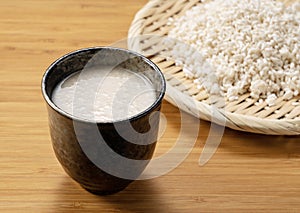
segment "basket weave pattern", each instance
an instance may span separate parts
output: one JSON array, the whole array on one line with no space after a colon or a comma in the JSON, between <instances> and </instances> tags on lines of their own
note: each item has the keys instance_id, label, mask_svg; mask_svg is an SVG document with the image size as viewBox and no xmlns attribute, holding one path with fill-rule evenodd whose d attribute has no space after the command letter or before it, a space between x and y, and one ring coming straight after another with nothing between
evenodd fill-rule
<instances>
[{"instance_id":1,"label":"basket weave pattern","mask_svg":"<svg viewBox=\"0 0 300 213\"><path fill-rule=\"evenodd\" d=\"M176 66L174 62L169 60L159 54L160 50L157 39L147 39L147 37L142 38L147 35L166 36L170 28L167 24L169 18L183 15L188 9L202 3L198 0L179 0L175 1L165 0L150 0L136 15L129 30L128 43L129 48L142 53L151 51L149 58L157 64L163 72L167 81L167 90L166 99L183 110L202 119L212 121L221 125L226 124L227 127L237 130L262 134L279 135L300 135L300 96L286 102L282 98L278 98L275 105L269 108L265 102L257 104L257 100L252 99L249 94L244 94L237 101L227 102L223 106L208 95L205 90L199 91L191 80L187 79L182 71L182 67ZM295 0L284 1L287 5L295 1ZM138 40L130 38L140 38Z\"/></svg>"}]
</instances>

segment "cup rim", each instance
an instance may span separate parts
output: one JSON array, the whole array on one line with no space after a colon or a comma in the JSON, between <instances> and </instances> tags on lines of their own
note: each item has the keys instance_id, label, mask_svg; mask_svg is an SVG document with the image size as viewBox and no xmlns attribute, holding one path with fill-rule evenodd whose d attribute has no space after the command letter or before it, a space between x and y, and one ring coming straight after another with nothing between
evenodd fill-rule
<instances>
[{"instance_id":1,"label":"cup rim","mask_svg":"<svg viewBox=\"0 0 300 213\"><path fill-rule=\"evenodd\" d=\"M48 105L54 110L58 112L62 115L72 120L88 123L95 123L108 124L136 120L146 115L150 111L155 108L161 103L166 91L166 82L163 74L158 66L152 61L139 53L127 49L107 46L99 46L93 47L85 48L73 51L66 54L57 59L48 67L43 75L41 84L42 94L44 99ZM49 96L46 90L47 81L47 77L53 72L53 68L60 62L71 56L87 51L94 50L104 50L102 49L111 50L116 50L124 52L135 56L140 58L152 68L156 72L157 72L160 77L162 85L162 88L159 95L156 99L155 102L146 109L141 112L137 114L124 119L120 119L111 121L106 121L92 120L75 116L63 110L56 105L54 103Z\"/></svg>"}]
</instances>

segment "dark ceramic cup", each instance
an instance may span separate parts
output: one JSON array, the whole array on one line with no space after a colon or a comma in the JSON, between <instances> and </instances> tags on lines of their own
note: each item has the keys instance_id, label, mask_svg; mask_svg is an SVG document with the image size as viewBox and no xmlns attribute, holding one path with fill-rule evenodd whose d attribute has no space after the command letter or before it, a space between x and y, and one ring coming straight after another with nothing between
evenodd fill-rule
<instances>
[{"instance_id":1,"label":"dark ceramic cup","mask_svg":"<svg viewBox=\"0 0 300 213\"><path fill-rule=\"evenodd\" d=\"M102 195L115 193L122 190L139 177L151 159L154 151L157 139L159 122L159 113L166 86L164 78L158 67L148 59L143 56L133 52L123 49L108 47L97 47L79 50L68 54L53 63L47 70L42 79L42 93L47 104L50 132L53 148L57 158L67 174L87 190L93 193ZM144 75L150 80L156 92L156 101L148 108L144 111L136 115L125 120L119 120L112 122L105 122L88 120L77 117L62 110L52 102L51 96L53 91L57 84L70 75L86 68L98 68L100 72L103 66L109 66L114 67L119 66Z\"/></svg>"}]
</instances>

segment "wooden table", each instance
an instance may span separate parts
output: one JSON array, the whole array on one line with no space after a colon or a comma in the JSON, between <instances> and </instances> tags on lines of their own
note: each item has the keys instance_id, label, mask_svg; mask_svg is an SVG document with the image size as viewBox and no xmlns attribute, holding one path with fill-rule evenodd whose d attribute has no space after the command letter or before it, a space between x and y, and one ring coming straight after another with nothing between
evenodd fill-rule
<instances>
[{"instance_id":1,"label":"wooden table","mask_svg":"<svg viewBox=\"0 0 300 213\"><path fill-rule=\"evenodd\" d=\"M115 195L102 197L88 193L66 175L56 159L52 150L48 129L46 108L40 90L40 82L45 69L57 58L68 52L84 47L108 45L125 38L134 15L148 0L84 0L25 0L0 1L0 9L0 117L0 212L71 212L75 211L116 212L265 212L297 212L300 208L300 137L267 136L244 133L226 129L221 144L213 158L205 166L199 166L198 162L200 154L207 139L211 124L188 116L190 128L200 122L195 145L189 155L177 168L163 176L148 180L136 181L123 191ZM181 115L176 107L164 101L162 111L165 116L166 129L156 148L156 156L163 155L174 145L180 131ZM185 132L188 141L192 132Z\"/></svg>"}]
</instances>

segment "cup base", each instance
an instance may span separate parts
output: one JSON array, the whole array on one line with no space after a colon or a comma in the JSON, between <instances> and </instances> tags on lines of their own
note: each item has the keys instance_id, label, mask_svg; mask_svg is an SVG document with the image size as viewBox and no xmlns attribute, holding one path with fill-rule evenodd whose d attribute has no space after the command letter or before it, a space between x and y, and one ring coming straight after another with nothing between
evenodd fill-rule
<instances>
[{"instance_id":1,"label":"cup base","mask_svg":"<svg viewBox=\"0 0 300 213\"><path fill-rule=\"evenodd\" d=\"M85 189L87 191L95 195L104 196L112 195L122 191L123 190L128 186L125 186L121 188L110 190L106 190L94 189L88 188L82 185L80 186Z\"/></svg>"}]
</instances>

